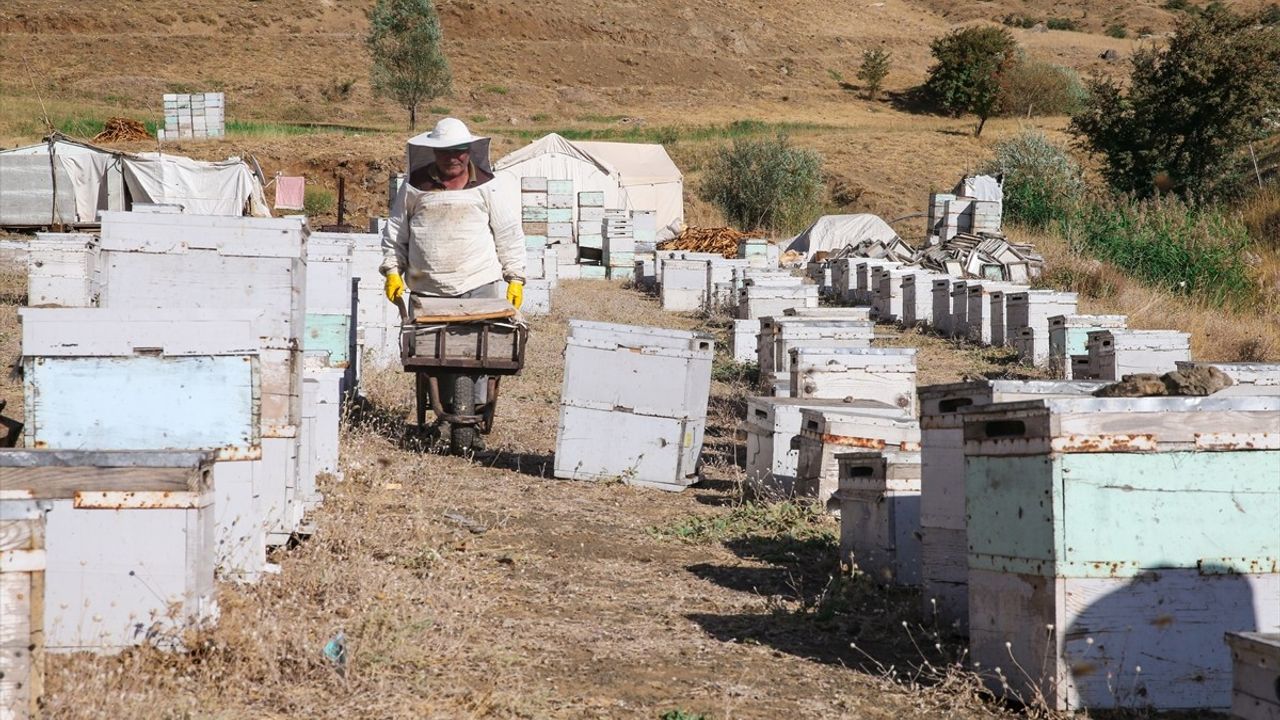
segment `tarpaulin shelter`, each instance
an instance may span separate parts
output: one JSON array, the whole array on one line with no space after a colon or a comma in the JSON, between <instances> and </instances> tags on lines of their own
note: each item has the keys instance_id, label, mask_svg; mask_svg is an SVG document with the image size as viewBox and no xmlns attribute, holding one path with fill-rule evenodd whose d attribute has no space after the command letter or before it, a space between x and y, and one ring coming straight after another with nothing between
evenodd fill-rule
<instances>
[{"instance_id":1,"label":"tarpaulin shelter","mask_svg":"<svg viewBox=\"0 0 1280 720\"><path fill-rule=\"evenodd\" d=\"M890 225L881 218L872 214L850 214L848 215L829 215L821 217L808 228L790 240L786 246L786 251L802 253L810 260L818 252L832 252L870 239L888 243L899 237Z\"/></svg>"},{"instance_id":2,"label":"tarpaulin shelter","mask_svg":"<svg viewBox=\"0 0 1280 720\"><path fill-rule=\"evenodd\" d=\"M661 145L616 142L572 141L553 133L507 155L494 164L495 171L518 178L535 177L573 181L575 191L604 191L606 208L654 211L659 240L673 238L683 226L683 176ZM518 182L511 184L518 189Z\"/></svg>"},{"instance_id":3,"label":"tarpaulin shelter","mask_svg":"<svg viewBox=\"0 0 1280 720\"><path fill-rule=\"evenodd\" d=\"M130 210L134 203L177 205L184 212L193 214L270 216L260 178L238 157L216 162L198 161L175 155L156 153L133 154L108 149L55 134L40 143L0 152L0 227L96 226L100 210Z\"/></svg>"}]
</instances>

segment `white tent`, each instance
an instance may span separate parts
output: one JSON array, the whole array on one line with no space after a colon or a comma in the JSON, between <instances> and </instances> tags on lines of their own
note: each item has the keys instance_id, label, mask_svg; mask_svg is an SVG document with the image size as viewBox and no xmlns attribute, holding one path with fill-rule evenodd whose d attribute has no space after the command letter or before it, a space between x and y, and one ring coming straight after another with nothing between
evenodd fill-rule
<instances>
[{"instance_id":1,"label":"white tent","mask_svg":"<svg viewBox=\"0 0 1280 720\"><path fill-rule=\"evenodd\" d=\"M0 152L0 227L38 227L58 225L77 226L96 224L98 210L103 209L123 210L126 204L122 172L122 154L55 135L45 142Z\"/></svg>"},{"instance_id":2,"label":"white tent","mask_svg":"<svg viewBox=\"0 0 1280 720\"><path fill-rule=\"evenodd\" d=\"M684 226L683 203L683 176L662 145L614 142L578 141L573 144L592 156L609 164L617 170L621 186L626 192L632 210L655 210L659 241L677 236Z\"/></svg>"},{"instance_id":3,"label":"white tent","mask_svg":"<svg viewBox=\"0 0 1280 720\"><path fill-rule=\"evenodd\" d=\"M786 250L804 253L807 259L812 259L817 252L831 252L850 245L854 245L865 240L879 240L887 242L899 236L882 218L872 214L851 214L849 215L829 215L821 217L811 226L788 242Z\"/></svg>"},{"instance_id":4,"label":"white tent","mask_svg":"<svg viewBox=\"0 0 1280 720\"><path fill-rule=\"evenodd\" d=\"M44 142L0 152L0 227L96 226L100 210L129 210L133 203L173 204L190 214L243 215L270 216L260 178L239 157L217 162L196 161L182 156L154 153L132 154L103 148L55 134Z\"/></svg>"},{"instance_id":5,"label":"white tent","mask_svg":"<svg viewBox=\"0 0 1280 720\"><path fill-rule=\"evenodd\" d=\"M659 240L673 237L683 226L682 175L661 145L606 142L571 141L553 133L507 155L494 164L495 171L516 177L542 177L574 181L575 192L591 190L604 191L606 207L655 211Z\"/></svg>"}]
</instances>

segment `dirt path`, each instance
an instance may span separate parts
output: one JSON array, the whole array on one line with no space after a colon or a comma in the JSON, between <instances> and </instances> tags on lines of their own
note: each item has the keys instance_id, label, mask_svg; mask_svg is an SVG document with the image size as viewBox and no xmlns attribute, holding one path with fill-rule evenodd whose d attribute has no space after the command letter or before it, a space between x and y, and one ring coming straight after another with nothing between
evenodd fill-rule
<instances>
[{"instance_id":1,"label":"dirt path","mask_svg":"<svg viewBox=\"0 0 1280 720\"><path fill-rule=\"evenodd\" d=\"M535 324L528 371L505 388L491 452L474 462L402 450L395 436L398 420L408 408L408 381L394 372L368 383L378 409L350 423L344 441L345 482L328 484L316 535L277 557L283 572L252 588L223 588L221 623L211 636L192 640L198 650L185 658L142 650L121 658L52 658L49 685L52 717L348 718L385 717L655 718L675 708L716 718L980 718L997 714L962 691L913 691L885 679L852 643L899 669L935 642L918 630L910 637L901 622L916 621L917 595L884 592L837 573L834 522L790 506L757 509L738 502L730 455L736 452L734 408L742 387L716 382L710 438L712 481L679 494L550 479L566 318L570 317L692 328L695 319L667 314L642 295L600 282L566 283L555 295L556 314ZM342 631L348 655L342 672L321 655L326 641Z\"/></svg>"}]
</instances>

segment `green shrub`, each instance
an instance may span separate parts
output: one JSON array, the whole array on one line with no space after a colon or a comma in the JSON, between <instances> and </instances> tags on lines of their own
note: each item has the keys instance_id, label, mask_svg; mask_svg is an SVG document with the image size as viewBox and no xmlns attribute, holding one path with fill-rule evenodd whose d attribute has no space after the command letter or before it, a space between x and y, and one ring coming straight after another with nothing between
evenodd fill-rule
<instances>
[{"instance_id":1,"label":"green shrub","mask_svg":"<svg viewBox=\"0 0 1280 720\"><path fill-rule=\"evenodd\" d=\"M1011 67L1001 78L1001 113L1022 116L1069 115L1078 112L1087 102L1088 92L1076 72L1069 68L1034 59L1024 59Z\"/></svg>"},{"instance_id":2,"label":"green shrub","mask_svg":"<svg viewBox=\"0 0 1280 720\"><path fill-rule=\"evenodd\" d=\"M732 145L720 148L710 160L700 194L702 198L718 207L729 222L745 231L769 230L779 232L797 231L807 225L823 209L825 189L822 172L822 157L816 151L792 146L786 136L781 134L769 139L736 139Z\"/></svg>"},{"instance_id":3,"label":"green shrub","mask_svg":"<svg viewBox=\"0 0 1280 720\"><path fill-rule=\"evenodd\" d=\"M874 99L881 89L884 81L889 72L891 64L891 53L879 48L864 50L861 64L856 76L863 82L865 94L868 99Z\"/></svg>"},{"instance_id":4,"label":"green shrub","mask_svg":"<svg viewBox=\"0 0 1280 720\"><path fill-rule=\"evenodd\" d=\"M1082 30L1082 26L1079 21L1071 18L1066 18L1054 17L1047 20L1046 25L1050 30L1073 31L1078 31Z\"/></svg>"},{"instance_id":5,"label":"green shrub","mask_svg":"<svg viewBox=\"0 0 1280 720\"><path fill-rule=\"evenodd\" d=\"M1258 287L1244 258L1245 252L1253 244L1243 223L1212 206L1195 206L1171 195L1134 202L1121 198L1083 204L1061 224L1065 233L1073 245L1141 280L1176 293L1191 296L1211 305L1244 306L1256 300Z\"/></svg>"},{"instance_id":6,"label":"green shrub","mask_svg":"<svg viewBox=\"0 0 1280 720\"><path fill-rule=\"evenodd\" d=\"M1038 22L1036 19L1026 15L1008 14L1002 19L1002 23L1007 26L1012 27L1027 29L1034 27Z\"/></svg>"},{"instance_id":7,"label":"green shrub","mask_svg":"<svg viewBox=\"0 0 1280 720\"><path fill-rule=\"evenodd\" d=\"M1166 0L1163 6L1164 9L1171 11L1186 11L1195 6L1187 0Z\"/></svg>"},{"instance_id":8,"label":"green shrub","mask_svg":"<svg viewBox=\"0 0 1280 720\"><path fill-rule=\"evenodd\" d=\"M1036 228L1042 229L1066 217L1073 207L1080 199L1084 189L1081 170L1065 149L1053 143L1040 131L1028 130L996 144L994 158L982 169L985 173L1003 175L1003 209L1006 219Z\"/></svg>"},{"instance_id":9,"label":"green shrub","mask_svg":"<svg viewBox=\"0 0 1280 720\"><path fill-rule=\"evenodd\" d=\"M1125 24L1117 22L1111 24L1106 27L1105 32L1107 36L1119 39L1124 39L1129 35Z\"/></svg>"},{"instance_id":10,"label":"green shrub","mask_svg":"<svg viewBox=\"0 0 1280 720\"><path fill-rule=\"evenodd\" d=\"M334 211L336 204L335 194L324 188L316 186L306 186L304 193L304 212L309 217L315 217L329 214Z\"/></svg>"}]
</instances>

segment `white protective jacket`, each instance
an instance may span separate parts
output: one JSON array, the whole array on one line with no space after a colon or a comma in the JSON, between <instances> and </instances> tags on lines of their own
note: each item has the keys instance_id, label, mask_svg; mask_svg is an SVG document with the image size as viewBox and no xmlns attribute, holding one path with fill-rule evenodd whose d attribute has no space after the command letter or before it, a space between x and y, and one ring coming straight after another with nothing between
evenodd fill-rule
<instances>
[{"instance_id":1,"label":"white protective jacket","mask_svg":"<svg viewBox=\"0 0 1280 720\"><path fill-rule=\"evenodd\" d=\"M415 170L432 162L433 154L430 148L418 145L411 139L407 147L407 178L397 193L383 237L382 273L400 272L410 292L440 296L455 296L500 280L524 279L526 272L526 252L519 204L501 200L514 195L510 192L502 192L503 184L518 182L508 174L499 174L485 184L462 190L417 190L406 180ZM488 140L473 144L472 161L481 171L488 171Z\"/></svg>"}]
</instances>

